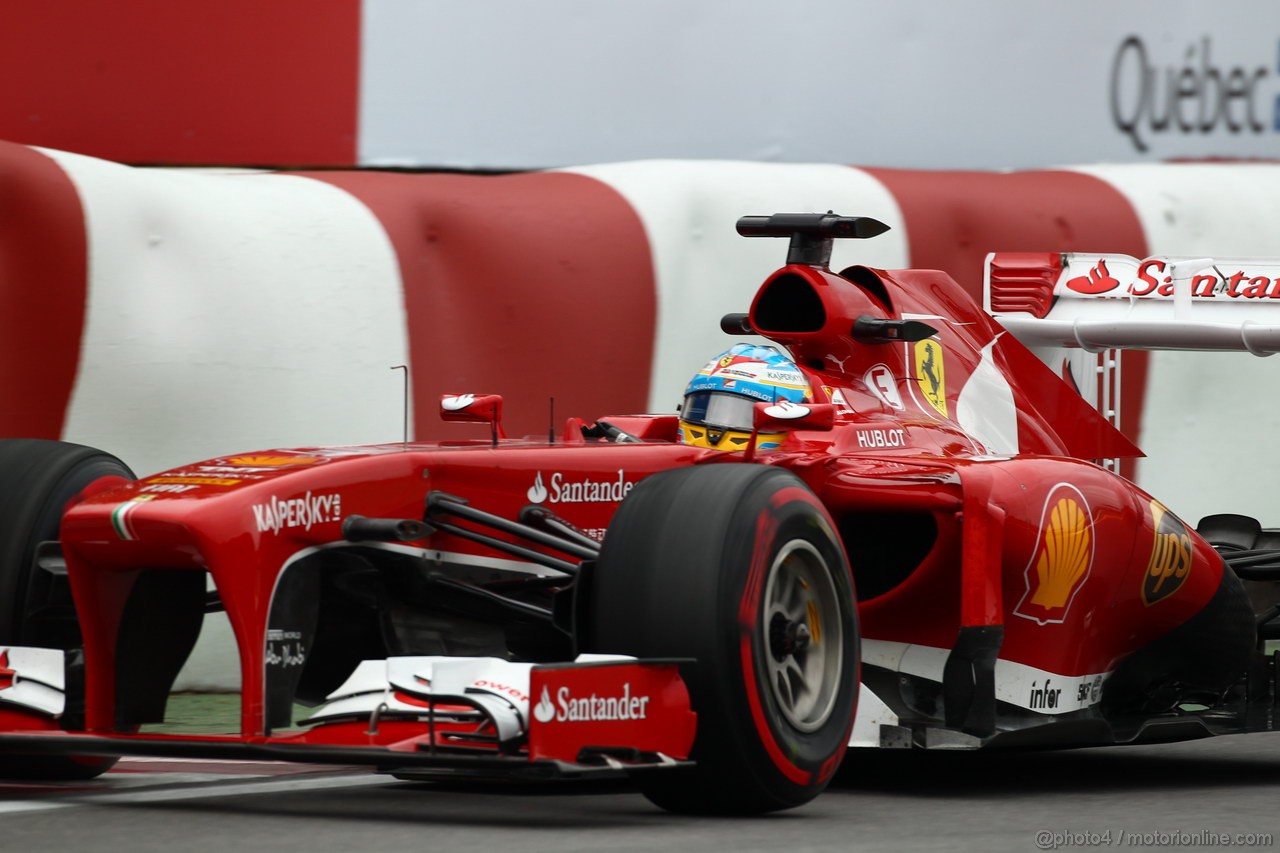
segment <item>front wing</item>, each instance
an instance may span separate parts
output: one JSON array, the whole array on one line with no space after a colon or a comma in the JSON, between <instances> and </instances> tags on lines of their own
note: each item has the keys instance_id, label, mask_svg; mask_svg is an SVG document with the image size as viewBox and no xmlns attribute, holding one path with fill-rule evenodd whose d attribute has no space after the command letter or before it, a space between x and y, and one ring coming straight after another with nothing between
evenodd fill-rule
<instances>
[{"instance_id":1,"label":"front wing","mask_svg":"<svg viewBox=\"0 0 1280 853\"><path fill-rule=\"evenodd\" d=\"M697 724L678 666L688 661L657 661L609 656L583 656L573 663L542 665L511 662L495 658L411 657L364 662L299 731L263 737L236 735L171 735L65 731L53 728L67 709L61 693L51 701L46 682L63 683L52 658L62 653L11 647L8 659L26 664L25 669L11 668L10 683L0 689L0 754L129 755L279 761L368 766L407 777L456 776L546 778L627 774L634 771L687 766ZM34 702L22 684L30 682L45 688Z\"/></svg>"}]
</instances>

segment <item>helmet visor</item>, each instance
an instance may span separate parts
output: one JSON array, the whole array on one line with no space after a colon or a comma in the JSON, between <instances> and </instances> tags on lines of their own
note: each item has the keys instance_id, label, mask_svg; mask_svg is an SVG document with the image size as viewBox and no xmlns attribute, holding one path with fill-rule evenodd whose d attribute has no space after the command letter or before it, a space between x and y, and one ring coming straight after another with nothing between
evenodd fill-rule
<instances>
[{"instance_id":1,"label":"helmet visor","mask_svg":"<svg viewBox=\"0 0 1280 853\"><path fill-rule=\"evenodd\" d=\"M738 394L718 391L699 391L687 395L681 415L683 420L696 424L750 432L754 425L754 408L755 400Z\"/></svg>"}]
</instances>

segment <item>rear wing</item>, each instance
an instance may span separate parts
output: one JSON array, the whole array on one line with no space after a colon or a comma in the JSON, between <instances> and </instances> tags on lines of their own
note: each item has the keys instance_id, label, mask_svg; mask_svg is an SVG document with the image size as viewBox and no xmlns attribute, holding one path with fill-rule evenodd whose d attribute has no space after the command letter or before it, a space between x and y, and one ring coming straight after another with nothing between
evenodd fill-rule
<instances>
[{"instance_id":1,"label":"rear wing","mask_svg":"<svg viewBox=\"0 0 1280 853\"><path fill-rule=\"evenodd\" d=\"M1121 350L1245 351L1262 357L1280 351L1280 260L1155 257L1140 259L1118 254L1051 253L994 253L987 256L984 267L984 307L1005 328L1069 384L1113 426L1120 429ZM1118 460L1108 458L1102 464L1114 469Z\"/></svg>"},{"instance_id":2,"label":"rear wing","mask_svg":"<svg viewBox=\"0 0 1280 853\"><path fill-rule=\"evenodd\" d=\"M1280 351L1280 260L1151 257L1142 260L1127 256L1072 253L991 253L984 265L985 307L1010 332L1032 349L1076 348L1095 353L1112 349L1246 351L1262 357Z\"/></svg>"}]
</instances>

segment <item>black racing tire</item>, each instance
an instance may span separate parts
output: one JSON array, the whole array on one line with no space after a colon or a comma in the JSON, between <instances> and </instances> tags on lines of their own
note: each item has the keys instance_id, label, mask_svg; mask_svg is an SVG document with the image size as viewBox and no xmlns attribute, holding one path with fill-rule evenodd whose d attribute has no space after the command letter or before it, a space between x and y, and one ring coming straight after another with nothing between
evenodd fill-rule
<instances>
[{"instance_id":1,"label":"black racing tire","mask_svg":"<svg viewBox=\"0 0 1280 853\"><path fill-rule=\"evenodd\" d=\"M133 472L117 458L94 448L58 441L35 439L0 439L0 645L20 645L69 650L82 644L68 581L36 567L35 552L40 542L58 540L62 513L91 487L121 480L135 480ZM90 779L113 766L115 757L49 756L0 756L0 777L14 779Z\"/></svg>"},{"instance_id":2,"label":"black racing tire","mask_svg":"<svg viewBox=\"0 0 1280 853\"><path fill-rule=\"evenodd\" d=\"M795 807L815 798L826 786L846 752L858 695L859 643L852 575L835 527L821 503L800 479L785 469L731 462L665 471L644 479L625 499L611 523L589 586L591 650L647 658L694 658L697 664L682 668L698 723L691 770L651 770L635 777L644 795L664 809L680 813L751 814Z\"/></svg>"}]
</instances>

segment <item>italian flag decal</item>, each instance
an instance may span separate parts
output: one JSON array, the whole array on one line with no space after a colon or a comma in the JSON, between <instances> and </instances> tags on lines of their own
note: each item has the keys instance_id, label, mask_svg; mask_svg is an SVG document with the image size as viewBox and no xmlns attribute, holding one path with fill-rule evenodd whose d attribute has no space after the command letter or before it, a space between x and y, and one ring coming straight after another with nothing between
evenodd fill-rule
<instances>
[{"instance_id":1,"label":"italian flag decal","mask_svg":"<svg viewBox=\"0 0 1280 853\"><path fill-rule=\"evenodd\" d=\"M119 538L126 541L132 541L138 538L137 534L131 525L130 516L144 502L154 496L139 496L139 497L116 506L111 515L112 526Z\"/></svg>"}]
</instances>

